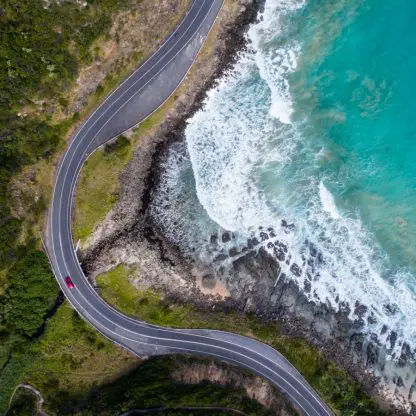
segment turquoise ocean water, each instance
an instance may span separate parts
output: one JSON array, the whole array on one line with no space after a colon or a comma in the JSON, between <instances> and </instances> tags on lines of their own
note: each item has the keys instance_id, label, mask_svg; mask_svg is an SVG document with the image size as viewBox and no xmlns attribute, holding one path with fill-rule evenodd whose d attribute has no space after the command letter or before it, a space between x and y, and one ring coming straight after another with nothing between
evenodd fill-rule
<instances>
[{"instance_id":1,"label":"turquoise ocean water","mask_svg":"<svg viewBox=\"0 0 416 416\"><path fill-rule=\"evenodd\" d=\"M166 164L166 171L155 213L172 239L202 256L207 254L194 247L201 246L218 227L232 231L243 241L260 227L273 227L289 248L293 261L301 264L311 245L323 253L324 262L313 271L311 300L329 303L336 309L340 301L365 304L374 319L368 325L368 331L381 335L383 324L397 332L401 339L416 345L416 285L416 100L416 3L409 0L391 1L267 0L260 23L252 25L247 35L249 42L248 50L242 53L235 67L221 79L218 86L208 94L204 108L190 120L186 133L186 148L173 148ZM306 276L312 273L307 264L303 264L301 277L291 276L302 286ZM282 218L296 225L291 232L279 231Z\"/></svg>"}]
</instances>

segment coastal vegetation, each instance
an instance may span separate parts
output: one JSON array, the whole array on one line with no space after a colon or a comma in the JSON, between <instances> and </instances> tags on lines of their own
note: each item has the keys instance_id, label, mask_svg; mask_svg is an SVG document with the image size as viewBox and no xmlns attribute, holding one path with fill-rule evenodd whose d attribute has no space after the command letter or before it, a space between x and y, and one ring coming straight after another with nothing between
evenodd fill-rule
<instances>
[{"instance_id":1,"label":"coastal vegetation","mask_svg":"<svg viewBox=\"0 0 416 416\"><path fill-rule=\"evenodd\" d=\"M110 210L117 200L119 191L119 175L127 162L131 158L132 148L129 140L124 136L120 136L114 143L96 151L85 163L81 172L77 188L75 210L74 239L79 239L83 240L91 234L96 224L102 221Z\"/></svg>"},{"instance_id":2,"label":"coastal vegetation","mask_svg":"<svg viewBox=\"0 0 416 416\"><path fill-rule=\"evenodd\" d=\"M44 176L44 171L50 175L55 152L63 148L65 135L77 119L77 113L69 113L64 117L57 117L68 105L68 96L80 68L91 63L93 56L91 45L111 27L113 13L126 7L128 3L118 0L88 1L84 7L72 1L63 3L25 0L5 0L0 7L1 36L0 61L0 299L0 409L4 408L9 393L20 381L28 365L36 361L33 347L44 324L45 318L57 299L58 289L45 254L40 249L39 235L34 234L32 228L24 229L30 217L31 224L41 222L47 203L46 193L24 196L22 192L15 198L13 181L29 167L42 164L42 173L33 180L33 188L39 187L37 179L42 177L42 186L49 182Z\"/></svg>"},{"instance_id":3,"label":"coastal vegetation","mask_svg":"<svg viewBox=\"0 0 416 416\"><path fill-rule=\"evenodd\" d=\"M278 324L274 323L267 324L252 316L245 316L232 311L225 313L200 310L188 305L179 304L150 289L142 290L136 288L130 283L129 278L138 278L136 269L120 265L104 274L99 275L96 279L100 293L105 300L127 314L158 325L181 328L205 328L225 330L256 338L270 345L287 357L332 408L338 415L379 415L383 414L374 401L364 394L357 383L344 371L340 369L333 363L325 359L322 353L305 340L286 336L280 330Z\"/></svg>"}]
</instances>

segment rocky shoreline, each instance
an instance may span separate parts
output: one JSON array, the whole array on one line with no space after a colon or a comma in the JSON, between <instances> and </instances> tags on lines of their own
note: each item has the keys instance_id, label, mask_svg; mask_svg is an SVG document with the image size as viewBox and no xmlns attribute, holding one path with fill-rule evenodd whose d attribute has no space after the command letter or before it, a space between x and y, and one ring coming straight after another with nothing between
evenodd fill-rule
<instances>
[{"instance_id":1,"label":"rocky shoreline","mask_svg":"<svg viewBox=\"0 0 416 416\"><path fill-rule=\"evenodd\" d=\"M141 278L133 282L137 285L163 291L172 301L192 304L199 309L224 310L234 309L242 313L250 313L266 321L277 321L286 335L305 338L359 381L364 390L387 406L393 405L416 415L412 405L415 380L410 348L404 344L396 365L386 358L389 351L376 337L364 334L365 305L355 305L355 320L349 319L350 311L349 306L340 304L337 312L325 304L316 304L307 299L308 280L302 289L282 271L282 264L289 265L286 247L275 239L274 229L259 230L243 247L232 247L217 254L211 267L191 262L183 256L181 249L168 241L159 226L153 221L149 211L155 188L160 178L162 162L167 149L174 143L182 141L187 119L200 108L208 90L214 86L217 80L233 63L245 45L244 33L248 24L255 20L263 2L252 0L226 0L213 33L214 45L207 44L181 88L175 95L176 99L164 122L155 130L141 138L141 144L121 177L122 190L118 204L108 215L105 221L97 227L82 255L82 263L86 273L91 279L121 263L136 266ZM220 235L212 234L210 244L227 243L232 240L232 234L226 231ZM214 291L206 292L201 286L215 285L220 282L224 285L229 296ZM320 263L322 254L309 247L309 256L304 262ZM292 263L288 269L295 275L302 266ZM394 346L394 332L389 337L391 351ZM293 226L282 221L281 227L288 228ZM391 408L392 413L401 415L401 411ZM223 262L227 267L220 267Z\"/></svg>"}]
</instances>

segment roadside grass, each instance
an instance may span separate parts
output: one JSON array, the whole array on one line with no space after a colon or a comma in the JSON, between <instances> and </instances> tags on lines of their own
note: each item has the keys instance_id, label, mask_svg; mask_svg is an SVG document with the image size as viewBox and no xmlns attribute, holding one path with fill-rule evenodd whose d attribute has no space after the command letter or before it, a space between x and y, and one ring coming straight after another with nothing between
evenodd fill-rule
<instances>
[{"instance_id":1,"label":"roadside grass","mask_svg":"<svg viewBox=\"0 0 416 416\"><path fill-rule=\"evenodd\" d=\"M132 150L130 141L123 136L119 136L113 146L98 149L85 163L80 175L75 197L75 215L74 238L84 241L92 232L96 224L102 221L117 201L119 190L119 175L131 156Z\"/></svg>"},{"instance_id":2,"label":"roadside grass","mask_svg":"<svg viewBox=\"0 0 416 416\"><path fill-rule=\"evenodd\" d=\"M200 311L189 305L184 305L171 302L160 294L150 289L142 290L138 289L130 283L129 278L138 276L136 269L120 265L108 272L97 276L96 280L101 296L109 303L124 313L154 324L179 328L202 328L219 329L237 333L257 339L270 345L284 355L319 393L338 415L370 415L374 416L383 414L374 401L364 394L359 385L344 371L340 369L332 362L325 359L323 355L309 343L302 339L285 336L281 331L278 324L271 323L267 324L252 316L247 316L230 311L229 313L220 312Z\"/></svg>"},{"instance_id":3,"label":"roadside grass","mask_svg":"<svg viewBox=\"0 0 416 416\"><path fill-rule=\"evenodd\" d=\"M114 380L115 378L138 364L139 360L131 354L117 346L98 333L84 320L72 308L66 300L56 314L48 323L44 336L32 346L32 351L37 357L30 367L25 378L28 383L37 387L45 397L52 395L61 390L81 391L96 384L100 384Z\"/></svg>"}]
</instances>

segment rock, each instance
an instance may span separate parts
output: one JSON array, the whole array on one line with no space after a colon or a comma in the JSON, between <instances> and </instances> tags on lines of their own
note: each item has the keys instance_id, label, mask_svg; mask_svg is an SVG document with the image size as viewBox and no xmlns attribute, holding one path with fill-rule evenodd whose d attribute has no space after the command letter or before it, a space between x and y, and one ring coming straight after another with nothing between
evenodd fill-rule
<instances>
[{"instance_id":1,"label":"rock","mask_svg":"<svg viewBox=\"0 0 416 416\"><path fill-rule=\"evenodd\" d=\"M229 250L229 255L230 257L234 257L239 254L237 248L234 247Z\"/></svg>"},{"instance_id":2,"label":"rock","mask_svg":"<svg viewBox=\"0 0 416 416\"><path fill-rule=\"evenodd\" d=\"M213 261L215 262L222 261L223 261L229 257L225 254L221 253L222 254L217 255L214 259Z\"/></svg>"},{"instance_id":3,"label":"rock","mask_svg":"<svg viewBox=\"0 0 416 416\"><path fill-rule=\"evenodd\" d=\"M275 249L275 255L279 261L284 261L285 259L285 255L283 251L279 249ZM289 264L289 262L286 263Z\"/></svg>"},{"instance_id":4,"label":"rock","mask_svg":"<svg viewBox=\"0 0 416 416\"><path fill-rule=\"evenodd\" d=\"M360 318L361 318L364 316L368 309L367 306L364 305L359 303L360 302L356 302L355 305L354 314Z\"/></svg>"},{"instance_id":5,"label":"rock","mask_svg":"<svg viewBox=\"0 0 416 416\"><path fill-rule=\"evenodd\" d=\"M269 239L269 237L267 233L262 231L261 233L260 231L260 235L261 241L267 241L265 240Z\"/></svg>"},{"instance_id":6,"label":"rock","mask_svg":"<svg viewBox=\"0 0 416 416\"><path fill-rule=\"evenodd\" d=\"M399 387L399 388L404 386L404 383L402 377L398 376L394 381L397 387Z\"/></svg>"},{"instance_id":7,"label":"rock","mask_svg":"<svg viewBox=\"0 0 416 416\"><path fill-rule=\"evenodd\" d=\"M387 340L390 344L390 348L388 349L392 350L394 349L397 339L397 333L395 331L391 331L391 332L388 337Z\"/></svg>"},{"instance_id":8,"label":"rock","mask_svg":"<svg viewBox=\"0 0 416 416\"><path fill-rule=\"evenodd\" d=\"M228 232L224 232L222 235L222 242L225 243L229 242L231 239L231 234Z\"/></svg>"},{"instance_id":9,"label":"rock","mask_svg":"<svg viewBox=\"0 0 416 416\"><path fill-rule=\"evenodd\" d=\"M302 272L299 266L295 263L294 262L291 266L290 270L295 276L300 277Z\"/></svg>"},{"instance_id":10,"label":"rock","mask_svg":"<svg viewBox=\"0 0 416 416\"><path fill-rule=\"evenodd\" d=\"M253 238L248 239L247 242L248 248L251 249L260 243L259 242L256 238L253 237Z\"/></svg>"},{"instance_id":11,"label":"rock","mask_svg":"<svg viewBox=\"0 0 416 416\"><path fill-rule=\"evenodd\" d=\"M414 356L409 345L407 343L403 343L402 349L401 350L401 354L398 361L398 365L401 367L404 367L406 363L410 360L414 358Z\"/></svg>"},{"instance_id":12,"label":"rock","mask_svg":"<svg viewBox=\"0 0 416 416\"><path fill-rule=\"evenodd\" d=\"M212 236L211 234L210 240L210 244L214 244L213 245L218 243L218 236L217 234L213 234Z\"/></svg>"},{"instance_id":13,"label":"rock","mask_svg":"<svg viewBox=\"0 0 416 416\"><path fill-rule=\"evenodd\" d=\"M379 350L378 349L372 342L369 342L367 346L367 355L366 368L371 367L375 365L377 363L378 359Z\"/></svg>"},{"instance_id":14,"label":"rock","mask_svg":"<svg viewBox=\"0 0 416 416\"><path fill-rule=\"evenodd\" d=\"M367 322L371 325L376 324L377 322L377 320L373 313L371 313L367 318Z\"/></svg>"}]
</instances>

